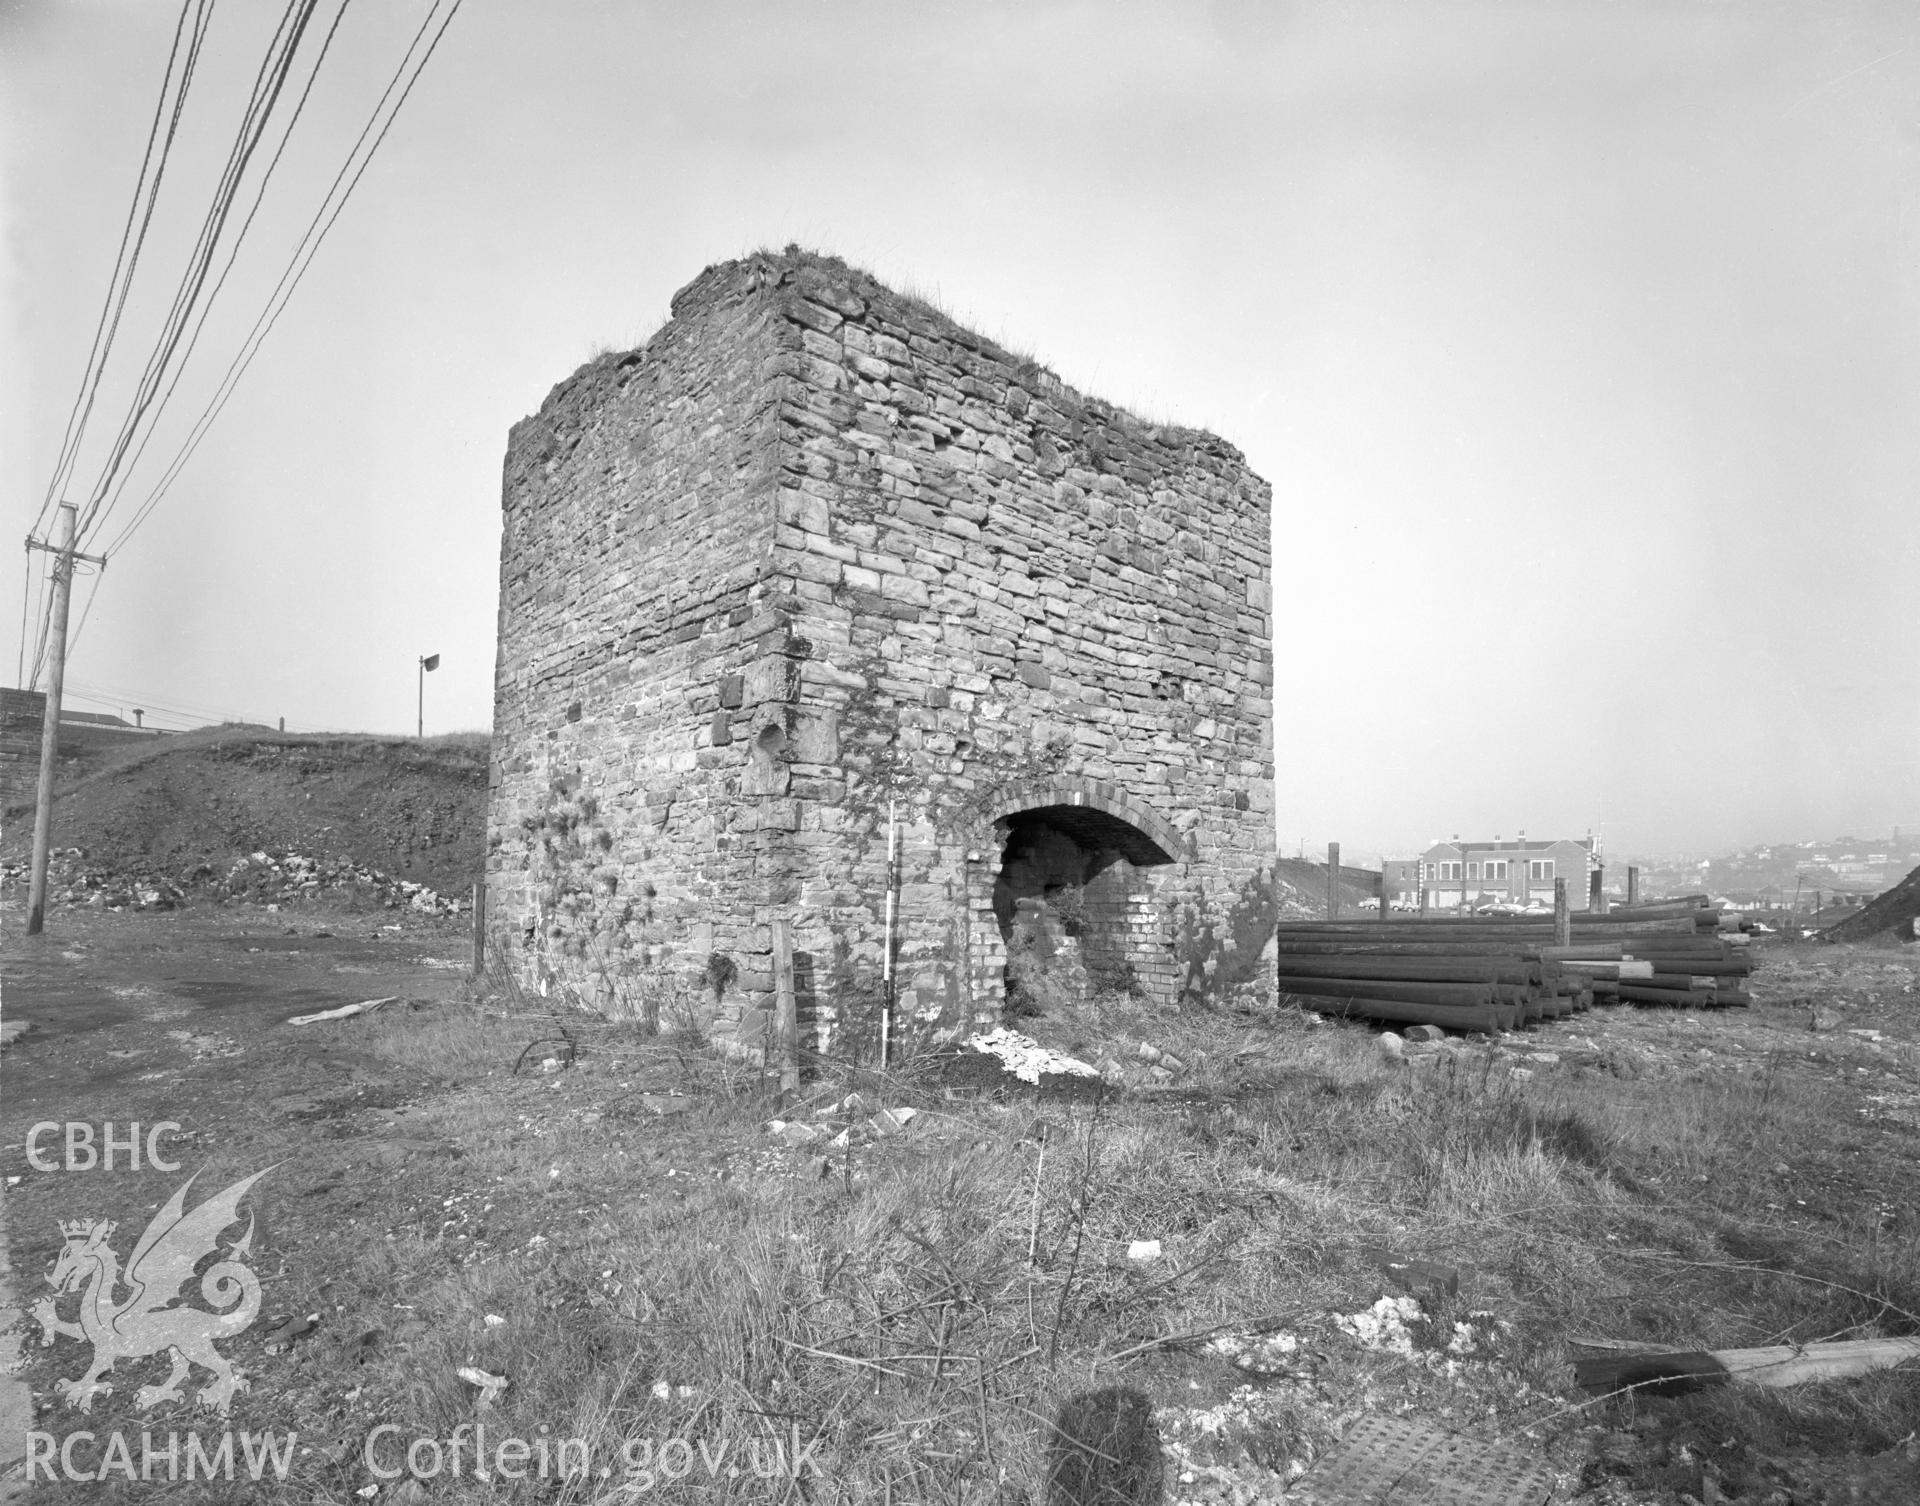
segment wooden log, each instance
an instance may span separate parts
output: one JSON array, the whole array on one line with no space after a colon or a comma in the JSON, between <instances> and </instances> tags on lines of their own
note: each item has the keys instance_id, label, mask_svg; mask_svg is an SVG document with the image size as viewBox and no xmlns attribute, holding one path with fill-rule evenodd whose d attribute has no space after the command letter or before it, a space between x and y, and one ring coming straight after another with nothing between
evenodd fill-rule
<instances>
[{"instance_id":1,"label":"wooden log","mask_svg":"<svg viewBox=\"0 0 1920 1506\"><path fill-rule=\"evenodd\" d=\"M1426 983L1410 981L1296 976L1282 972L1277 979L1281 991L1336 997L1357 997L1458 1006L1476 1006L1492 1002L1496 996L1494 985L1477 983Z\"/></svg>"},{"instance_id":2,"label":"wooden log","mask_svg":"<svg viewBox=\"0 0 1920 1506\"><path fill-rule=\"evenodd\" d=\"M1291 997L1312 1012L1334 1017L1366 1019L1389 1022L1434 1024L1448 1029L1484 1033L1510 1028L1511 1014L1500 1006L1486 1005L1469 1007L1414 1003L1394 1000L1324 996L1294 992Z\"/></svg>"},{"instance_id":3,"label":"wooden log","mask_svg":"<svg viewBox=\"0 0 1920 1506\"><path fill-rule=\"evenodd\" d=\"M486 885L484 876L473 883L471 893L471 935L472 951L471 976L475 981L484 978L486 961Z\"/></svg>"},{"instance_id":4,"label":"wooden log","mask_svg":"<svg viewBox=\"0 0 1920 1506\"><path fill-rule=\"evenodd\" d=\"M1572 960L1619 961L1626 946L1621 942L1610 942L1596 939L1580 941L1568 947L1546 946L1529 949L1528 955L1538 955L1543 962L1561 962Z\"/></svg>"},{"instance_id":5,"label":"wooden log","mask_svg":"<svg viewBox=\"0 0 1920 1506\"><path fill-rule=\"evenodd\" d=\"M775 993L774 1048L783 1093L796 1093L800 1085L796 1004L790 924L784 917L772 920L771 931Z\"/></svg>"},{"instance_id":6,"label":"wooden log","mask_svg":"<svg viewBox=\"0 0 1920 1506\"><path fill-rule=\"evenodd\" d=\"M1565 975L1588 979L1643 979L1653 976L1654 966L1651 961L1637 960L1612 960L1587 959L1556 962L1551 965Z\"/></svg>"},{"instance_id":7,"label":"wooden log","mask_svg":"<svg viewBox=\"0 0 1920 1506\"><path fill-rule=\"evenodd\" d=\"M1708 1008L1722 1002L1719 990L1671 989L1645 986L1637 981L1618 983L1616 987L1618 997L1629 1002L1666 1005L1683 1008Z\"/></svg>"},{"instance_id":8,"label":"wooden log","mask_svg":"<svg viewBox=\"0 0 1920 1506\"><path fill-rule=\"evenodd\" d=\"M1520 960L1494 957L1459 957L1383 956L1377 953L1304 956L1284 952L1279 969L1289 976L1395 979L1412 981L1501 983L1528 985L1542 982L1541 965Z\"/></svg>"},{"instance_id":9,"label":"wooden log","mask_svg":"<svg viewBox=\"0 0 1920 1506\"><path fill-rule=\"evenodd\" d=\"M1670 1351L1622 1347L1606 1341L1575 1339L1570 1342L1585 1348L1603 1348L1611 1352L1576 1357L1573 1366L1577 1383L1587 1390L1604 1393L1630 1386L1666 1395L1727 1384L1783 1388L1815 1381L1852 1377L1920 1360L1920 1337L1902 1337L1713 1351Z\"/></svg>"},{"instance_id":10,"label":"wooden log","mask_svg":"<svg viewBox=\"0 0 1920 1506\"><path fill-rule=\"evenodd\" d=\"M1429 957L1441 960L1484 958L1507 963L1534 962L1538 949L1524 945L1506 946L1471 941L1354 939L1282 939L1277 944L1278 955L1310 957L1369 956L1414 958Z\"/></svg>"}]
</instances>

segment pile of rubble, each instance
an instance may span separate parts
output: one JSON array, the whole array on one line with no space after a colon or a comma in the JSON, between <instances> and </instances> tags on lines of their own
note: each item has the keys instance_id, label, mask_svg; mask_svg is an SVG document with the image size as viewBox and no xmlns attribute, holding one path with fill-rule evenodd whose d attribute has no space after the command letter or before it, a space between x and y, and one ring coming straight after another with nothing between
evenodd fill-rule
<instances>
[{"instance_id":1,"label":"pile of rubble","mask_svg":"<svg viewBox=\"0 0 1920 1506\"><path fill-rule=\"evenodd\" d=\"M1042 1075L1063 1075L1094 1078L1102 1077L1101 1069L1046 1047L1026 1036L1003 1027L997 1027L989 1031L969 1037L966 1044L976 1051L996 1057L1018 1080L1037 1084Z\"/></svg>"},{"instance_id":2,"label":"pile of rubble","mask_svg":"<svg viewBox=\"0 0 1920 1506\"><path fill-rule=\"evenodd\" d=\"M196 889L217 902L243 901L277 909L284 904L355 890L385 909L405 909L429 916L453 916L466 912L468 900L444 897L426 885L392 878L381 871L348 861L319 860L296 852L254 852L238 859L223 873L205 862L173 879L139 867L111 871L91 864L82 848L65 848L50 854L48 873L47 902L126 912L165 911L185 906ZM23 891L30 877L27 863L0 864L0 878Z\"/></svg>"},{"instance_id":3,"label":"pile of rubble","mask_svg":"<svg viewBox=\"0 0 1920 1506\"><path fill-rule=\"evenodd\" d=\"M80 848L57 849L48 857L47 904L81 905L118 911L154 911L175 909L186 903L186 890L173 880L139 870L129 873L108 874L89 868ZM0 875L10 892L18 892L23 899L30 880L30 866L26 862L0 864Z\"/></svg>"},{"instance_id":4,"label":"pile of rubble","mask_svg":"<svg viewBox=\"0 0 1920 1506\"><path fill-rule=\"evenodd\" d=\"M290 850L277 855L258 850L235 861L224 874L216 877L211 865L202 865L188 877L208 881L227 898L265 904L281 904L351 889L369 891L387 908L405 908L425 914L450 916L465 912L468 900L444 897L424 884L395 879L376 869L347 860L316 859Z\"/></svg>"},{"instance_id":5,"label":"pile of rubble","mask_svg":"<svg viewBox=\"0 0 1920 1506\"><path fill-rule=\"evenodd\" d=\"M857 1092L824 1107L810 1119L772 1120L767 1123L768 1132L786 1145L845 1148L854 1143L898 1134L919 1116L920 1110L907 1106L883 1107L873 1110Z\"/></svg>"}]
</instances>

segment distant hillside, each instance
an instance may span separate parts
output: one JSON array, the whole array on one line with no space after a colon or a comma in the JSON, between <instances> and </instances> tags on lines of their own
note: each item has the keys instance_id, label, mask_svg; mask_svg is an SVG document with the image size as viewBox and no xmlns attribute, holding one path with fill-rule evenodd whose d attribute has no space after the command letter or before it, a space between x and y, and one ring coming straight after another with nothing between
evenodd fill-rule
<instances>
[{"instance_id":1,"label":"distant hillside","mask_svg":"<svg viewBox=\"0 0 1920 1506\"><path fill-rule=\"evenodd\" d=\"M1280 914L1283 919L1305 919L1325 916L1328 864L1281 858L1276 865L1280 894ZM1340 904L1343 915L1355 912L1361 899L1378 899L1382 875L1377 871L1343 865L1340 869Z\"/></svg>"},{"instance_id":2,"label":"distant hillside","mask_svg":"<svg viewBox=\"0 0 1920 1506\"><path fill-rule=\"evenodd\" d=\"M484 734L461 734L426 740L343 735L294 735L247 727L224 727L161 739L84 761L62 759L64 781L55 798L54 848L79 848L89 871L114 877L164 879L187 887L256 851L293 852L322 862L347 863L427 886L447 896L460 896L480 873L484 856L489 738ZM25 860L32 824L18 806L8 814L0 852L9 863Z\"/></svg>"},{"instance_id":3,"label":"distant hillside","mask_svg":"<svg viewBox=\"0 0 1920 1506\"><path fill-rule=\"evenodd\" d=\"M1829 926L1821 933L1825 938L1838 941L1860 941L1890 934L1902 940L1914 939L1916 932L1915 916L1920 916L1920 868L1916 868L1899 884L1884 893L1860 910Z\"/></svg>"}]
</instances>

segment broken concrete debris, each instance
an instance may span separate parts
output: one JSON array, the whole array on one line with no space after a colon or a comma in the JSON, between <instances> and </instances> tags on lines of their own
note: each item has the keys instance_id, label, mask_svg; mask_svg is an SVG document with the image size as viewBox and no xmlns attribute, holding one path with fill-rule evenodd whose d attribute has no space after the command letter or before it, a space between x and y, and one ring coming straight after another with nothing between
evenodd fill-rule
<instances>
[{"instance_id":1,"label":"broken concrete debris","mask_svg":"<svg viewBox=\"0 0 1920 1506\"><path fill-rule=\"evenodd\" d=\"M835 1105L827 1111L825 1124L775 1119L768 1122L768 1132L789 1146L798 1147L823 1142L835 1147L846 1147L856 1139L879 1138L897 1135L906 1129L919 1115L920 1110L905 1106L882 1109L867 1117L853 1119L835 1132L831 1126L841 1115L841 1105ZM857 1095L849 1095L847 1102L855 1105L853 1113L864 1107Z\"/></svg>"},{"instance_id":2,"label":"broken concrete debris","mask_svg":"<svg viewBox=\"0 0 1920 1506\"><path fill-rule=\"evenodd\" d=\"M470 1364L457 1367L456 1373L461 1380L479 1389L474 1404L476 1410L487 1410L508 1387L510 1383L507 1376L494 1374Z\"/></svg>"},{"instance_id":3,"label":"broken concrete debris","mask_svg":"<svg viewBox=\"0 0 1920 1506\"><path fill-rule=\"evenodd\" d=\"M91 864L82 848L68 848L54 855L49 872L49 899L67 904L114 911L166 911L191 903L197 894L216 902L239 901L273 907L352 889L367 893L385 909L407 909L424 915L449 916L465 912L468 900L442 896L426 885L393 878L377 869L349 861L316 859L296 852L256 851L238 858L222 873L206 863L172 876L139 869L130 874ZM26 864L0 865L0 877L9 882L25 881Z\"/></svg>"},{"instance_id":4,"label":"broken concrete debris","mask_svg":"<svg viewBox=\"0 0 1920 1506\"><path fill-rule=\"evenodd\" d=\"M1028 1037L1004 1027L997 1027L993 1030L968 1037L966 1044L974 1050L996 1057L1017 1079L1036 1085L1043 1075L1068 1075L1093 1078L1102 1076L1099 1068L1041 1045Z\"/></svg>"}]
</instances>

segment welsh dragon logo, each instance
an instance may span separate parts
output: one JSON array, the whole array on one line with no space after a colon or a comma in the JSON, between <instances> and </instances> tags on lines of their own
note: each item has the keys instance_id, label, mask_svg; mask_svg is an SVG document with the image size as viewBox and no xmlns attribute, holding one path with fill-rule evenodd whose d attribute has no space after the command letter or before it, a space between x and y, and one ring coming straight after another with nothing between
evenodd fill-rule
<instances>
[{"instance_id":1,"label":"welsh dragon logo","mask_svg":"<svg viewBox=\"0 0 1920 1506\"><path fill-rule=\"evenodd\" d=\"M258 1279L246 1263L254 1228L251 1214L244 1234L226 1250L219 1249L219 1235L239 1219L238 1204L265 1169L221 1191L187 1213L184 1201L194 1179L190 1177L152 1220L133 1249L123 1274L109 1241L117 1225L105 1220L62 1221L60 1228L66 1242L47 1275L57 1295L39 1299L33 1310L46 1346L61 1337L89 1340L94 1350L92 1364L80 1379L55 1381L68 1406L90 1412L94 1396L112 1393L102 1378L118 1361L169 1352L173 1368L163 1384L141 1386L134 1399L142 1411L165 1402L183 1400L182 1384L194 1363L213 1374L215 1380L198 1392L198 1402L226 1414L235 1391L247 1388L245 1377L214 1348L214 1341L240 1333L256 1318L262 1298ZM199 1280L200 1297L221 1313L176 1303L203 1257L217 1252L222 1256ZM80 1294L78 1323L58 1316L58 1299L77 1290Z\"/></svg>"}]
</instances>

